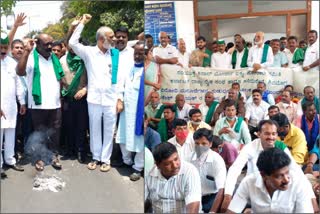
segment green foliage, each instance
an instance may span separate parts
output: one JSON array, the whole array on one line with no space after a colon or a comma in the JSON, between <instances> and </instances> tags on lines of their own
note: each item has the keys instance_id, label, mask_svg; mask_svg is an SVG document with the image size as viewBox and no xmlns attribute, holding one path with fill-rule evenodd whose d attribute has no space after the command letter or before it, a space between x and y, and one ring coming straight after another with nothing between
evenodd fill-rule
<instances>
[{"instance_id":1,"label":"green foliage","mask_svg":"<svg viewBox=\"0 0 320 214\"><path fill-rule=\"evenodd\" d=\"M15 5L16 4L16 0L1 0L0 3L1 10L1 14L5 15L9 15L12 11L12 9Z\"/></svg>"},{"instance_id":2,"label":"green foliage","mask_svg":"<svg viewBox=\"0 0 320 214\"><path fill-rule=\"evenodd\" d=\"M64 2L61 8L63 12L63 17L59 20L65 33L67 32L69 25L72 21L74 17L78 16L82 16L84 13L88 13L92 15L92 18L88 24L87 24L82 33L82 37L88 40L92 43L95 43L95 34L97 30L100 26L107 26L115 30L121 26L126 26L129 31L129 39L135 39L136 36L143 31L144 27L144 14L143 10L144 6L144 1L82 1L84 0L77 1L73 0Z\"/></svg>"},{"instance_id":3,"label":"green foliage","mask_svg":"<svg viewBox=\"0 0 320 214\"><path fill-rule=\"evenodd\" d=\"M59 40L64 38L65 36L65 32L63 28L63 25L59 23L55 23L57 24L51 24L47 26L47 27L42 30L42 32L47 34L53 37L54 40Z\"/></svg>"}]
</instances>

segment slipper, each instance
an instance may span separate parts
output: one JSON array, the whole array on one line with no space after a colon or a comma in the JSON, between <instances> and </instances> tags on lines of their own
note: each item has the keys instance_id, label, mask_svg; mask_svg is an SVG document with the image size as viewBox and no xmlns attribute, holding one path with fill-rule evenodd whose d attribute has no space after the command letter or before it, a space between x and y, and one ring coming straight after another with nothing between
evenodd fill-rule
<instances>
[{"instance_id":1,"label":"slipper","mask_svg":"<svg viewBox=\"0 0 320 214\"><path fill-rule=\"evenodd\" d=\"M43 171L44 169L44 162L41 160L37 160L35 164L35 167L37 171Z\"/></svg>"},{"instance_id":2,"label":"slipper","mask_svg":"<svg viewBox=\"0 0 320 214\"><path fill-rule=\"evenodd\" d=\"M87 165L87 168L90 170L95 170L97 166L98 162L99 161L93 160Z\"/></svg>"},{"instance_id":3,"label":"slipper","mask_svg":"<svg viewBox=\"0 0 320 214\"><path fill-rule=\"evenodd\" d=\"M110 164L102 163L100 167L100 171L105 172L109 171L111 168Z\"/></svg>"}]
</instances>

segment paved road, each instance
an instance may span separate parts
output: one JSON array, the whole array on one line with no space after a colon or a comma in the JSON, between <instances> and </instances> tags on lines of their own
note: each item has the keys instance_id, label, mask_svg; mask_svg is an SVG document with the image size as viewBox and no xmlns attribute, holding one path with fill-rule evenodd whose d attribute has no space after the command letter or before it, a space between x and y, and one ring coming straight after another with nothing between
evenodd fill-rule
<instances>
[{"instance_id":1,"label":"paved road","mask_svg":"<svg viewBox=\"0 0 320 214\"><path fill-rule=\"evenodd\" d=\"M79 164L77 160L66 160L62 162L64 168L60 171L56 171L50 166L46 166L44 173L48 175L56 175L65 181L66 185L62 191L56 193L49 191L39 191L33 190L33 180L36 174L34 167L29 164L25 165L25 172L19 172L9 169L6 172L8 178L1 181L1 213L72 213L104 213L109 212L113 213L118 212L136 212L143 213L143 194L144 188L142 179L136 182L129 181L129 176L131 172L130 169L122 168L112 168L109 172L103 173L98 168L94 171L88 170L84 164Z\"/></svg>"}]
</instances>

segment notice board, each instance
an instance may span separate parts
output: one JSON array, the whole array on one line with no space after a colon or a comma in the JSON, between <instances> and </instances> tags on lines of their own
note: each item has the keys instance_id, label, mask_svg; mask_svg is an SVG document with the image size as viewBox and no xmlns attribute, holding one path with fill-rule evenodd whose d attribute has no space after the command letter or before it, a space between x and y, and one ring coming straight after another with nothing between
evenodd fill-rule
<instances>
[{"instance_id":1,"label":"notice board","mask_svg":"<svg viewBox=\"0 0 320 214\"><path fill-rule=\"evenodd\" d=\"M170 36L171 40L171 45L176 46L177 46L176 24L175 13L174 2L167 2L163 3L159 3L145 4L144 10L145 16L145 34L149 34L153 37L154 41L154 45L159 45L158 35L160 31L165 31Z\"/></svg>"}]
</instances>

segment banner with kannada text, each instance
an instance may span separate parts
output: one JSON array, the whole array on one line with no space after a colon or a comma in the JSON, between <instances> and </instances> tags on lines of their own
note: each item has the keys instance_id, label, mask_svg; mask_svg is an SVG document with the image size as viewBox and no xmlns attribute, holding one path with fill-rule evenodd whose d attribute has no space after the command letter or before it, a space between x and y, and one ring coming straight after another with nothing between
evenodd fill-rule
<instances>
[{"instance_id":1,"label":"banner with kannada text","mask_svg":"<svg viewBox=\"0 0 320 214\"><path fill-rule=\"evenodd\" d=\"M249 97L251 94L251 90L256 88L258 81L264 81L267 85L267 90L276 97L283 88L286 85L290 84L294 86L294 91L297 92L298 97L303 97L303 89L306 85L310 85L316 88L316 93L319 97L319 73L313 72L304 72L300 66L294 69L288 68L272 68L264 69L258 72L251 72L248 68L238 69L219 69L198 67L186 68L182 68L176 65L163 64L161 67L161 76L162 80L160 92L161 96L161 101L164 103L175 103L175 97L179 92L185 95L186 102L192 104L204 103L204 96L207 91L213 91L216 99L220 99L228 93L226 92L230 89L233 82L240 82L241 90Z\"/></svg>"}]
</instances>

